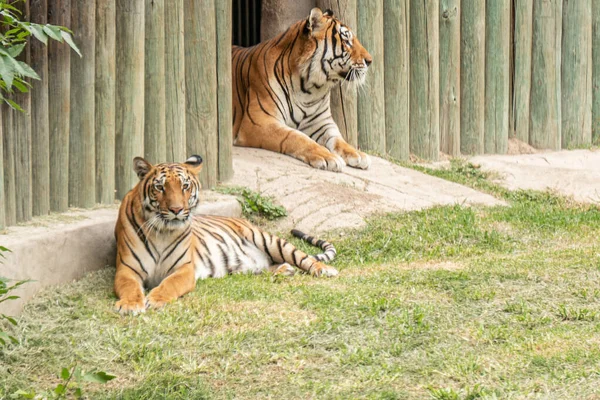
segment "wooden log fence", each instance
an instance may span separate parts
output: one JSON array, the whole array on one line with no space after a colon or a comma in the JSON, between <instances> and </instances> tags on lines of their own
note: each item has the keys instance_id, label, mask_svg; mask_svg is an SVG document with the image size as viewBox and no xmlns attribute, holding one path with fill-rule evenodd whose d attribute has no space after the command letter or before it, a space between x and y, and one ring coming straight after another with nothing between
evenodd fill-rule
<instances>
[{"instance_id":1,"label":"wooden log fence","mask_svg":"<svg viewBox=\"0 0 600 400\"><path fill-rule=\"evenodd\" d=\"M71 207L91 207L97 203L110 204L122 197L138 180L132 170L132 157L145 156L152 162L185 160L192 152L203 156L205 163L201 178L205 188L232 177L231 86L231 22L234 0L95 0L83 3L70 0L29 0L22 4L27 19L70 27L84 57L79 57L66 44L50 41L48 47L31 42L23 53L40 76L30 93L10 95L28 112L19 113L2 104L0 111L0 229L51 212L62 212ZM331 93L332 114L346 140L368 151L407 160L411 152L421 158L436 160L440 151L453 156L489 153L507 153L511 140L517 139L538 148L558 150L600 143L600 0L580 1L551 0L389 0L374 2L367 0L315 0L323 8L331 8L355 33L374 58L365 85L356 91L337 88Z\"/></svg>"},{"instance_id":2,"label":"wooden log fence","mask_svg":"<svg viewBox=\"0 0 600 400\"><path fill-rule=\"evenodd\" d=\"M230 56L232 0L92 0L84 2L69 0L28 0L21 4L27 18L34 22L66 26L74 30L74 40L83 54L81 58L65 44L49 39L47 47L33 39L21 56L35 69L42 80L32 82L31 93L13 94L9 97L25 109L25 113L15 111L6 105L0 105L0 230L38 215L65 211L70 207L91 207L97 204L114 204L139 180L132 169L134 156L146 156L152 163L183 161L192 153L203 155L205 166L201 179L204 187L209 188L232 176L231 60Z\"/></svg>"}]
</instances>

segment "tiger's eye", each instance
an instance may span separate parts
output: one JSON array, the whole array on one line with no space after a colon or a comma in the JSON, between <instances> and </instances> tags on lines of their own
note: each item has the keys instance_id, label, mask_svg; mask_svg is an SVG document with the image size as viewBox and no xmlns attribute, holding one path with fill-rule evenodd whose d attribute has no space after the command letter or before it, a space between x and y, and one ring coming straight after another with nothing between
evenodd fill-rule
<instances>
[{"instance_id":1,"label":"tiger's eye","mask_svg":"<svg viewBox=\"0 0 600 400\"><path fill-rule=\"evenodd\" d=\"M191 187L190 186L189 182L187 182L183 184L183 190L187 190Z\"/></svg>"},{"instance_id":2,"label":"tiger's eye","mask_svg":"<svg viewBox=\"0 0 600 400\"><path fill-rule=\"evenodd\" d=\"M160 184L155 184L154 186L156 190L162 192L164 190L164 186Z\"/></svg>"}]
</instances>

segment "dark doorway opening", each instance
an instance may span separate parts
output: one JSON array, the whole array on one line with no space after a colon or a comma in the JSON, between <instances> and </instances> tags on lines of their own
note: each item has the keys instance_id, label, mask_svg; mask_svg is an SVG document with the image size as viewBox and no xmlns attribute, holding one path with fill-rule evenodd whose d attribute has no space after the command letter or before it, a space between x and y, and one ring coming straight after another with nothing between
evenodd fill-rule
<instances>
[{"instance_id":1,"label":"dark doorway opening","mask_svg":"<svg viewBox=\"0 0 600 400\"><path fill-rule=\"evenodd\" d=\"M233 36L231 44L240 46L249 47L260 43L260 29L262 4L262 0L233 0L232 19L232 32Z\"/></svg>"}]
</instances>

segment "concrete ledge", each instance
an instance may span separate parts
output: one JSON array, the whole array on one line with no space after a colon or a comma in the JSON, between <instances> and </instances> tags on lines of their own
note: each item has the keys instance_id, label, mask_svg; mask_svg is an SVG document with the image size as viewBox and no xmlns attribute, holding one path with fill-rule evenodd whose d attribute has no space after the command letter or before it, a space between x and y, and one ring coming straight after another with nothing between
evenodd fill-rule
<instances>
[{"instance_id":1,"label":"concrete ledge","mask_svg":"<svg viewBox=\"0 0 600 400\"><path fill-rule=\"evenodd\" d=\"M0 244L10 249L12 253L6 253L6 258L0 266L0 276L17 280L30 279L34 281L20 287L14 294L20 296L19 300L0 303L0 312L10 315L18 314L25 303L43 287L65 283L81 278L86 273L114 264L116 255L114 231L118 210L117 206L89 211L75 211L38 218L28 224L9 228L7 234L0 236ZM198 208L197 213L204 214L237 217L241 215L241 208L235 197L222 195L212 192L205 192L202 196L202 203Z\"/></svg>"}]
</instances>

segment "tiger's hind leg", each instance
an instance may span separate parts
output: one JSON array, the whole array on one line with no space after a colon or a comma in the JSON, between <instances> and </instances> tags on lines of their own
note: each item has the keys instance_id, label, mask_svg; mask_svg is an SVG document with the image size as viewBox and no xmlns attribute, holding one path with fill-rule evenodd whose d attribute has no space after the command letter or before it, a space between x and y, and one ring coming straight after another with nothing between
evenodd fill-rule
<instances>
[{"instance_id":1,"label":"tiger's hind leg","mask_svg":"<svg viewBox=\"0 0 600 400\"><path fill-rule=\"evenodd\" d=\"M288 263L284 263L282 264L273 264L269 269L272 274L276 276L291 276L295 275L297 269Z\"/></svg>"}]
</instances>

